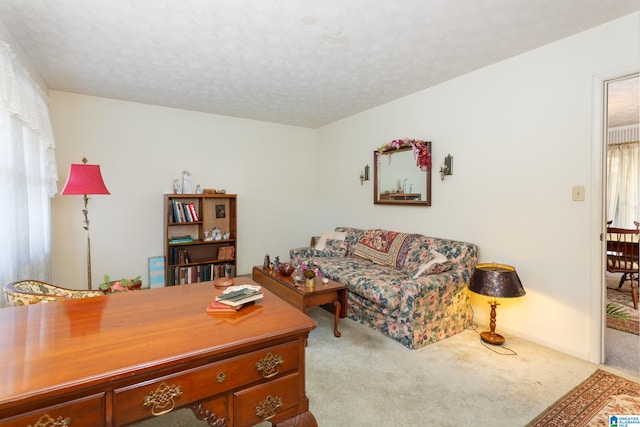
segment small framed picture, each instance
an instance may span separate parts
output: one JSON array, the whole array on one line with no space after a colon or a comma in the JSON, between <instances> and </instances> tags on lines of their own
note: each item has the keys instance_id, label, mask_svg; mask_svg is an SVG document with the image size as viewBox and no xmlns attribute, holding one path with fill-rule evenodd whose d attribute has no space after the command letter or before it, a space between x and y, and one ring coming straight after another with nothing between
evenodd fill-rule
<instances>
[{"instance_id":1,"label":"small framed picture","mask_svg":"<svg viewBox=\"0 0 640 427\"><path fill-rule=\"evenodd\" d=\"M161 256L156 256L154 257L149 257L148 262L149 278L149 282L150 288L165 287L164 262L165 257Z\"/></svg>"},{"instance_id":2,"label":"small framed picture","mask_svg":"<svg viewBox=\"0 0 640 427\"><path fill-rule=\"evenodd\" d=\"M221 204L215 206L216 216L216 218L225 218L226 216L225 209L225 205Z\"/></svg>"}]
</instances>

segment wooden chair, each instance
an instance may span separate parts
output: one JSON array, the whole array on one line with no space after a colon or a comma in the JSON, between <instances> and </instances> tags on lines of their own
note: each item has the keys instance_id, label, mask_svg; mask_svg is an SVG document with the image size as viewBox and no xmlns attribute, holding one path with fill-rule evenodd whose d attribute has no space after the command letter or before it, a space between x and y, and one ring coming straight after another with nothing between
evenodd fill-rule
<instances>
[{"instance_id":1,"label":"wooden chair","mask_svg":"<svg viewBox=\"0 0 640 427\"><path fill-rule=\"evenodd\" d=\"M24 280L11 283L4 287L4 292L7 303L11 306L18 306L72 299L100 296L104 296L104 292L97 290L75 290L64 288L47 283L35 280Z\"/></svg>"},{"instance_id":2,"label":"wooden chair","mask_svg":"<svg viewBox=\"0 0 640 427\"><path fill-rule=\"evenodd\" d=\"M640 227L639 223L635 220L636 229L624 229L607 226L607 271L611 273L622 273L619 285L617 290L627 292L629 292L621 287L627 279L631 281L631 292L634 308L638 310L638 281L640 261L639 260L639 247Z\"/></svg>"}]
</instances>

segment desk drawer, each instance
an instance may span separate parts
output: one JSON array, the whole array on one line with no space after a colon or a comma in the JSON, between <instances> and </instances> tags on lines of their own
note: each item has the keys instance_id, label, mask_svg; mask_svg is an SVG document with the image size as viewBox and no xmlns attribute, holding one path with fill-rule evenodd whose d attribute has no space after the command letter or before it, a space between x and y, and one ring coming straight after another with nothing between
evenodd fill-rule
<instances>
[{"instance_id":1,"label":"desk drawer","mask_svg":"<svg viewBox=\"0 0 640 427\"><path fill-rule=\"evenodd\" d=\"M295 410L299 402L299 386L300 376L296 373L234 393L235 411L235 425L242 426L249 426L273 419L277 419L277 416L287 411Z\"/></svg>"},{"instance_id":2,"label":"desk drawer","mask_svg":"<svg viewBox=\"0 0 640 427\"><path fill-rule=\"evenodd\" d=\"M299 363L299 341L272 347L186 371L153 379L115 390L115 420L118 425L124 424L171 411L176 408L213 397L229 391L271 378L278 378L288 372L297 371Z\"/></svg>"},{"instance_id":3,"label":"desk drawer","mask_svg":"<svg viewBox=\"0 0 640 427\"><path fill-rule=\"evenodd\" d=\"M104 398L104 394L99 394L90 396L36 410L13 418L5 419L0 419L0 424L4 427L22 427L40 425L54 425L53 423L57 421L68 420L68 425L72 427L93 427L104 426L104 417L105 411ZM65 425L61 423L57 425Z\"/></svg>"}]
</instances>

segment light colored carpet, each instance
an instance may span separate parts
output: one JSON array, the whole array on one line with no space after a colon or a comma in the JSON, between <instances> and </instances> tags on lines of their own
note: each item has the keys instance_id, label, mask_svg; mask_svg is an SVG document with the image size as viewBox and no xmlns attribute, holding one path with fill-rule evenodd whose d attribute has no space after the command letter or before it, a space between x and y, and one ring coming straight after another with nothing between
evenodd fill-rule
<instances>
[{"instance_id":1,"label":"light colored carpet","mask_svg":"<svg viewBox=\"0 0 640 427\"><path fill-rule=\"evenodd\" d=\"M307 394L310 400L310 408L321 427L348 427L385 425L402 426L430 425L449 426L466 425L500 427L524 426L548 407L583 381L599 368L605 369L634 381L640 381L640 372L624 372L610 367L593 364L508 335L505 347L484 347L475 331L469 330L419 350L410 350L380 333L349 319L340 319L341 338L334 338L332 331L332 315L319 308L312 308L310 314L319 324L310 335L307 350ZM163 426L184 427L207 425L197 421L189 409L157 419L139 423L139 427ZM518 354L507 356L509 348Z\"/></svg>"}]
</instances>

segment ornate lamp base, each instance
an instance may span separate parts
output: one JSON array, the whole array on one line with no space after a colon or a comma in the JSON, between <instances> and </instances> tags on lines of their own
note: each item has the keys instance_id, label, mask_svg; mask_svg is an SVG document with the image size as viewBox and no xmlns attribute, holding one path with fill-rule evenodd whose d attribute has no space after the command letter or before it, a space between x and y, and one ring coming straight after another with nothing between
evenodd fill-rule
<instances>
[{"instance_id":1,"label":"ornate lamp base","mask_svg":"<svg viewBox=\"0 0 640 427\"><path fill-rule=\"evenodd\" d=\"M502 336L493 332L487 332L489 331L480 333L481 340L489 344L496 345L501 345L505 342L505 338Z\"/></svg>"},{"instance_id":2,"label":"ornate lamp base","mask_svg":"<svg viewBox=\"0 0 640 427\"><path fill-rule=\"evenodd\" d=\"M494 345L501 345L505 342L505 338L500 335L495 333L496 321L496 306L500 304L497 302L495 297L492 297L489 303L491 307L490 316L490 331L484 332L480 334L482 340L487 343Z\"/></svg>"}]
</instances>

